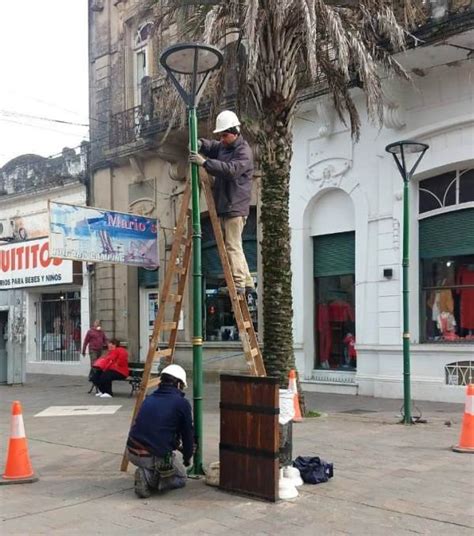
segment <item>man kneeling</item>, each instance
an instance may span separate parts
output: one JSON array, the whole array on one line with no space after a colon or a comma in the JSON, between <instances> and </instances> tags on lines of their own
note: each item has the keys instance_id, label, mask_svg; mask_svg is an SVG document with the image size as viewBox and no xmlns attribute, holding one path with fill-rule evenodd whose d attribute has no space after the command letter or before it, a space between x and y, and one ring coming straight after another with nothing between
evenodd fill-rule
<instances>
[{"instance_id":1,"label":"man kneeling","mask_svg":"<svg viewBox=\"0 0 474 536\"><path fill-rule=\"evenodd\" d=\"M193 452L193 428L191 407L189 402L185 399L183 390L186 386L186 373L183 368L178 365L173 364L164 368L161 374L160 385L153 393L146 398L141 406L136 419L130 431L127 443L128 455L130 462L137 466L135 474L135 493L139 498L148 498L153 490L161 491L185 487L187 475L185 467L190 465ZM180 459L180 455L177 451L179 446L182 453L183 463Z\"/></svg>"}]
</instances>

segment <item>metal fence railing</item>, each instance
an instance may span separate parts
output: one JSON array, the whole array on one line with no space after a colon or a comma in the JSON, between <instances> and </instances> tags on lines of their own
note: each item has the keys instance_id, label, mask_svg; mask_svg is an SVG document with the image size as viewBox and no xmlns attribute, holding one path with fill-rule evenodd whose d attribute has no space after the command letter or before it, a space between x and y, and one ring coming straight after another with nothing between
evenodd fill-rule
<instances>
[{"instance_id":1,"label":"metal fence railing","mask_svg":"<svg viewBox=\"0 0 474 536\"><path fill-rule=\"evenodd\" d=\"M449 385L461 386L465 386L469 384L474 383L474 361L463 361L449 364L445 365L446 384Z\"/></svg>"}]
</instances>

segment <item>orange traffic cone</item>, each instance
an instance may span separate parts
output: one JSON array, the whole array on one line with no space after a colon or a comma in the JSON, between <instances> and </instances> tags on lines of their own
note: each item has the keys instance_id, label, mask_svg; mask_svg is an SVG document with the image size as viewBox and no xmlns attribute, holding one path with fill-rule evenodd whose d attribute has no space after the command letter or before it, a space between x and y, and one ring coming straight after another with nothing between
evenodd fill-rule
<instances>
[{"instance_id":1,"label":"orange traffic cone","mask_svg":"<svg viewBox=\"0 0 474 536\"><path fill-rule=\"evenodd\" d=\"M29 456L22 413L21 403L18 401L14 401L12 405L11 433L8 448L6 465L0 484L32 483L38 480L34 473Z\"/></svg>"},{"instance_id":2,"label":"orange traffic cone","mask_svg":"<svg viewBox=\"0 0 474 536\"><path fill-rule=\"evenodd\" d=\"M292 369L289 373L288 389L293 392L294 396L294 408L295 414L293 418L293 422L302 422L303 420L300 407L299 396L297 388L296 376L296 372Z\"/></svg>"},{"instance_id":3,"label":"orange traffic cone","mask_svg":"<svg viewBox=\"0 0 474 536\"><path fill-rule=\"evenodd\" d=\"M467 387L467 395L460 439L459 441L459 445L453 447L453 451L464 453L474 453L474 384L469 384Z\"/></svg>"}]
</instances>

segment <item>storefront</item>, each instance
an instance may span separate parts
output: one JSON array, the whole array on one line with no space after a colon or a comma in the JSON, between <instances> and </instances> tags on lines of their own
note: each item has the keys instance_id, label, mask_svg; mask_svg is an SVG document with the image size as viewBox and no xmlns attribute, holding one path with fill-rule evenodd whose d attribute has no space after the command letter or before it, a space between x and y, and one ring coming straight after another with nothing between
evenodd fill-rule
<instances>
[{"instance_id":1,"label":"storefront","mask_svg":"<svg viewBox=\"0 0 474 536\"><path fill-rule=\"evenodd\" d=\"M89 326L89 304L88 277L83 277L82 263L49 257L49 242L47 237L18 243L0 245L0 286L5 304L0 318L3 337L6 342L0 349L5 354L7 377L11 377L14 371L22 370L7 383L16 383L25 381L25 372L47 373L80 374L87 372L87 365L81 355L81 343L83 335Z\"/></svg>"},{"instance_id":2,"label":"storefront","mask_svg":"<svg viewBox=\"0 0 474 536\"><path fill-rule=\"evenodd\" d=\"M314 258L315 323L315 369L348 370L356 370L357 354L355 348L356 335L355 330L355 232L346 232L317 236L313 238Z\"/></svg>"}]
</instances>

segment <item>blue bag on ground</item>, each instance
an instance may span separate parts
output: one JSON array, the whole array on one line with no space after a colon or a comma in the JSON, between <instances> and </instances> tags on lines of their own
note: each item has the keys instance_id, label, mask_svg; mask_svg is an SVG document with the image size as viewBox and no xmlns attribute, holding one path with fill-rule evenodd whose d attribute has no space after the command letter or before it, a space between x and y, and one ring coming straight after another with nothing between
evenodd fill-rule
<instances>
[{"instance_id":1,"label":"blue bag on ground","mask_svg":"<svg viewBox=\"0 0 474 536\"><path fill-rule=\"evenodd\" d=\"M326 482L333 477L333 464L325 461L317 457L312 457L298 456L293 463L293 466L297 468L300 471L301 477L305 483L312 484L316 484Z\"/></svg>"}]
</instances>

